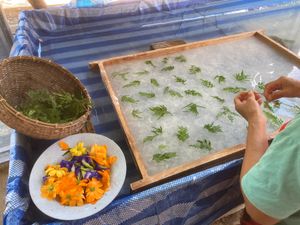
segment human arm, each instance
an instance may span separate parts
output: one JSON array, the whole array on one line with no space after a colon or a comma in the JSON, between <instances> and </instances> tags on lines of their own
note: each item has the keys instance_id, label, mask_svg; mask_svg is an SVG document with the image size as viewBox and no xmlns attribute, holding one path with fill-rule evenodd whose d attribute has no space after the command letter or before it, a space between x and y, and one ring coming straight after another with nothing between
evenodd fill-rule
<instances>
[{"instance_id":1,"label":"human arm","mask_svg":"<svg viewBox=\"0 0 300 225\"><path fill-rule=\"evenodd\" d=\"M268 138L266 130L266 120L260 108L262 101L261 97L256 93L251 91L249 92L243 92L236 96L234 100L236 109L248 122L248 132L246 144L246 148L241 172L240 179L242 179L247 172L255 165L264 154L268 146ZM271 225L275 224L279 221L267 215L255 207L247 198L243 193L245 203L245 207L247 212L253 220L261 224L267 225Z\"/></svg>"},{"instance_id":2,"label":"human arm","mask_svg":"<svg viewBox=\"0 0 300 225\"><path fill-rule=\"evenodd\" d=\"M272 101L282 97L300 97L300 81L295 79L284 76L283 76L265 85L264 94L265 98L269 101Z\"/></svg>"}]
</instances>

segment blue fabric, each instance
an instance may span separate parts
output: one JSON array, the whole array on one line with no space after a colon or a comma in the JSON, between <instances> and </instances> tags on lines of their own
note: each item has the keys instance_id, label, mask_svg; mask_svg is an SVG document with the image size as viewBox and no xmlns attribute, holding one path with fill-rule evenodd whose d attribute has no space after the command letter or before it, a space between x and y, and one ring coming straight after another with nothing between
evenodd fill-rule
<instances>
[{"instance_id":1,"label":"blue fabric","mask_svg":"<svg viewBox=\"0 0 300 225\"><path fill-rule=\"evenodd\" d=\"M77 76L85 86L93 99L95 106L92 113L92 121L97 132L115 140L121 147L125 154L128 167L128 171L125 183L117 199L100 212L88 218L76 221L67 222L55 220L44 215L36 208L30 199L28 187L28 180L30 171L33 164L38 157L53 141L36 140L15 132L11 136L9 179L7 184L6 209L4 215L4 224L30 224L36 222L43 224L166 224L209 224L224 213L241 203L242 199L239 187L239 175L241 160L235 160L149 189L135 194L130 193L129 184L140 178L125 140L110 99L99 75L88 70L88 62L99 59L136 52L148 50L150 43L170 39L183 39L187 41L194 41L246 31L264 28L269 35L279 35L289 46L291 50L299 51L300 43L292 39L299 26L299 1L260 1L256 0L250 1L232 0L230 1L181 1L175 4L151 5L136 5L136 2L99 8L79 9L68 8L31 11L25 11L20 14L20 20L11 52L11 56L24 55L32 55L46 57L51 59L67 68Z\"/></svg>"}]
</instances>

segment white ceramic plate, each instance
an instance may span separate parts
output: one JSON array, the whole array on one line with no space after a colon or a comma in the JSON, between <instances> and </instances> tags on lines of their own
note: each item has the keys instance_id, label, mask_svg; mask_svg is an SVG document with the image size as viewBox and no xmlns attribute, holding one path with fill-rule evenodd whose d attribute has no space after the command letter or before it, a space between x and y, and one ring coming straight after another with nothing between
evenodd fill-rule
<instances>
[{"instance_id":1,"label":"white ceramic plate","mask_svg":"<svg viewBox=\"0 0 300 225\"><path fill-rule=\"evenodd\" d=\"M82 133L69 136L63 139L69 146L75 146L79 141L83 141L86 147L93 144L107 145L108 149L107 154L111 156L117 156L117 161L113 164L111 172L111 188L105 193L103 197L94 204L86 204L82 206L71 207L69 206L62 206L56 200L51 201L41 197L40 189L42 184L42 178L44 175L44 168L49 164L55 164L60 162L63 158L63 153L60 149L57 142L52 145L43 152L34 165L31 172L29 182L29 189L31 197L35 205L45 214L51 217L62 220L74 220L84 218L94 214L98 212L108 205L117 196L123 185L126 174L126 163L124 155L119 146L113 141L105 136L89 133Z\"/></svg>"}]
</instances>

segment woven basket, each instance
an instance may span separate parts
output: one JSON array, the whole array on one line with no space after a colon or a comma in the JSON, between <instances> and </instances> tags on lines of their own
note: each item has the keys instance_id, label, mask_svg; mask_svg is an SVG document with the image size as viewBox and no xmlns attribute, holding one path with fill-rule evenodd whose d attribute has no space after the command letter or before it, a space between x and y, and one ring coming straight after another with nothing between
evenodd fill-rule
<instances>
[{"instance_id":1,"label":"woven basket","mask_svg":"<svg viewBox=\"0 0 300 225\"><path fill-rule=\"evenodd\" d=\"M6 59L0 62L0 120L10 127L15 129L19 132L31 137L42 139L58 139L76 133L78 133L87 121L90 112L90 108L79 118L71 122L59 124L52 124L43 122L29 118L16 110L16 107L24 101L26 94L29 90L48 90L54 92L67 91L65 92L73 93L77 90L81 90L84 96L90 100L89 94L79 80L68 71L62 67L48 60L40 58L28 56L21 56Z\"/></svg>"}]
</instances>

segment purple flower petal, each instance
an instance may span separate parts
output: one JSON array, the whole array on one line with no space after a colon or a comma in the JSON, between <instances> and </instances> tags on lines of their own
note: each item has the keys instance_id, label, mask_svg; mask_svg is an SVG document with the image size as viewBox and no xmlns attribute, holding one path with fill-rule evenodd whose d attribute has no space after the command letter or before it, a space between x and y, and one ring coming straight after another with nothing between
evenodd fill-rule
<instances>
[{"instance_id":1,"label":"purple flower petal","mask_svg":"<svg viewBox=\"0 0 300 225\"><path fill-rule=\"evenodd\" d=\"M64 160L63 159L60 163L60 167L64 167L68 169L69 173L70 172L72 167L74 163L75 162Z\"/></svg>"}]
</instances>

